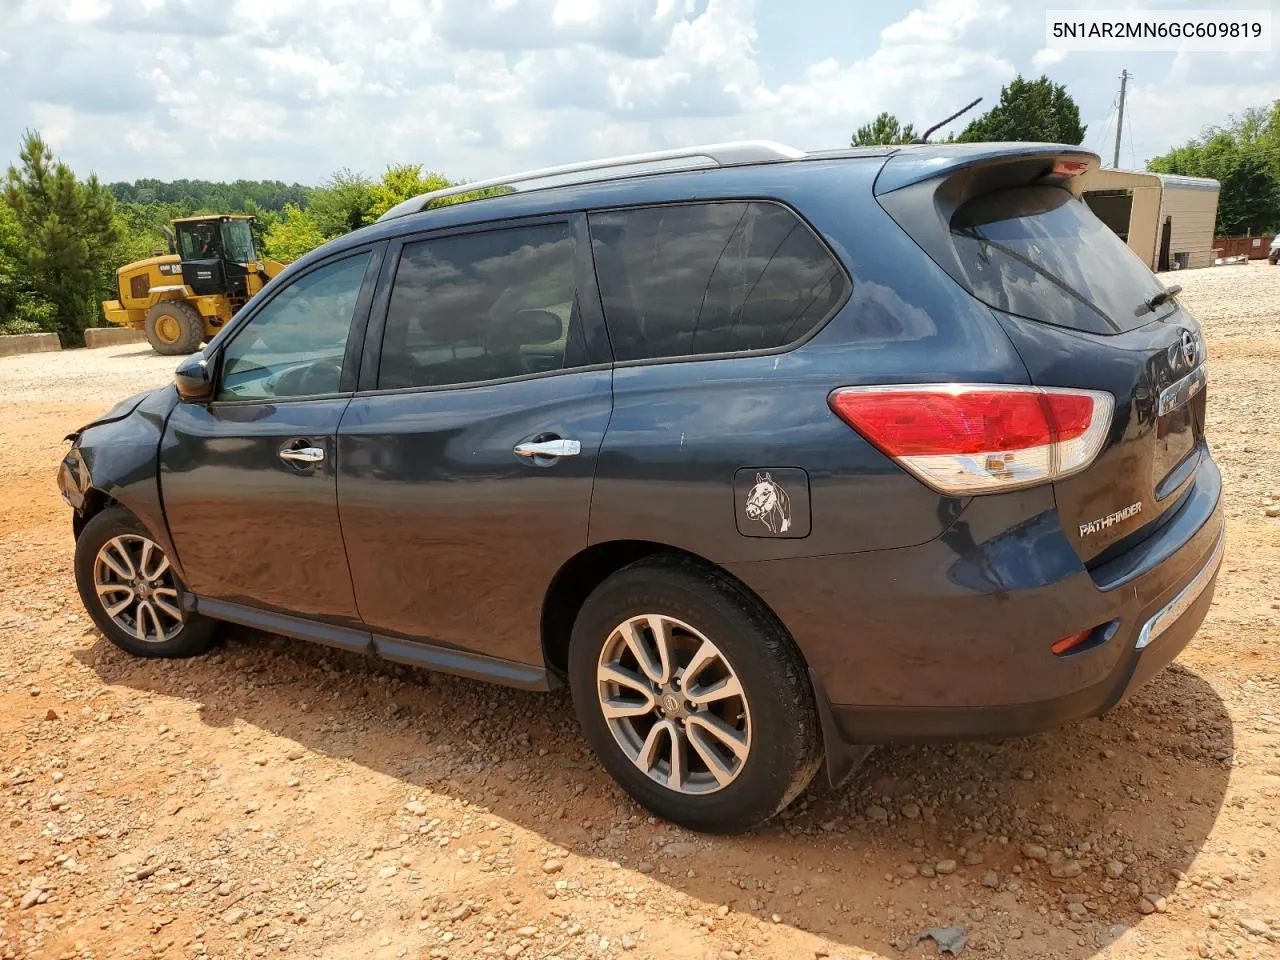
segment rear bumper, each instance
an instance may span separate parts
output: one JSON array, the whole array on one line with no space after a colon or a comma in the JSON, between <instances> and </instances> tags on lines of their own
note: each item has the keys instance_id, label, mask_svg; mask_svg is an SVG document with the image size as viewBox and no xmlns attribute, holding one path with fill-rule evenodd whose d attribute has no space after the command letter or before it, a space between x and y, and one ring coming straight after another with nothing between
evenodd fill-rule
<instances>
[{"instance_id":1,"label":"rear bumper","mask_svg":"<svg viewBox=\"0 0 1280 960\"><path fill-rule=\"evenodd\" d=\"M1224 542L1222 536L1199 572L1166 606L1174 612L1162 617L1163 607L1142 623L1135 641L1131 630L1110 640L1126 650L1107 676L1092 685L1043 700L982 707L948 708L869 708L846 705L832 706L835 729L846 744L861 744L900 741L950 740L1031 734L1107 712L1159 672L1182 652L1203 622L1212 600ZM1148 627L1157 628L1144 647L1137 646ZM1185 596L1186 606L1178 604Z\"/></svg>"},{"instance_id":2,"label":"rear bumper","mask_svg":"<svg viewBox=\"0 0 1280 960\"><path fill-rule=\"evenodd\" d=\"M903 550L739 565L730 568L768 603L794 635L807 659L829 715L823 718L830 755L833 737L848 745L1010 736L1033 733L1110 710L1178 655L1198 629L1210 606L1222 553L1224 527L1219 470L1205 454L1190 493L1165 524L1128 555L1088 572L1061 535L1050 492L1038 490L975 500L952 530L937 541ZM1105 639L1077 652L1057 657L1049 648L1056 640L1103 624ZM1023 515L1010 525L1010 510Z\"/></svg>"}]
</instances>

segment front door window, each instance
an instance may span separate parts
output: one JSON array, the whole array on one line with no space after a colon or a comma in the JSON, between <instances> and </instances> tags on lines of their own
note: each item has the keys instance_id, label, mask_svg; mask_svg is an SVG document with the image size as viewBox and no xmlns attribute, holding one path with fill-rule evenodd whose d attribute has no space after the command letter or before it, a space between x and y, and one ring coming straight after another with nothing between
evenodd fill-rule
<instances>
[{"instance_id":1,"label":"front door window","mask_svg":"<svg viewBox=\"0 0 1280 960\"><path fill-rule=\"evenodd\" d=\"M371 255L366 252L325 265L304 275L280 292L239 331L223 351L222 374L217 395L218 400L262 400L333 394L339 392L348 336L357 300Z\"/></svg>"}]
</instances>

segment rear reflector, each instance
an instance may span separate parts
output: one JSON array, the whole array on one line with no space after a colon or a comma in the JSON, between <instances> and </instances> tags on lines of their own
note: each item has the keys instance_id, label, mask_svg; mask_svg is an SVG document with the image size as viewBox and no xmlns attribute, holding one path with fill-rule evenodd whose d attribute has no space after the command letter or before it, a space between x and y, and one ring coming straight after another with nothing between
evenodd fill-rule
<instances>
[{"instance_id":1,"label":"rear reflector","mask_svg":"<svg viewBox=\"0 0 1280 960\"><path fill-rule=\"evenodd\" d=\"M1060 655L1064 654L1086 642L1090 638L1093 633L1095 628L1090 628L1071 636L1059 640L1051 645L1051 652L1056 655Z\"/></svg>"},{"instance_id":2,"label":"rear reflector","mask_svg":"<svg viewBox=\"0 0 1280 960\"><path fill-rule=\"evenodd\" d=\"M1114 401L1109 392L990 384L938 384L840 388L828 397L833 411L881 451L932 488L946 494L964 496L1015 489L1055 480L1088 467L1101 449L1111 423Z\"/></svg>"}]
</instances>

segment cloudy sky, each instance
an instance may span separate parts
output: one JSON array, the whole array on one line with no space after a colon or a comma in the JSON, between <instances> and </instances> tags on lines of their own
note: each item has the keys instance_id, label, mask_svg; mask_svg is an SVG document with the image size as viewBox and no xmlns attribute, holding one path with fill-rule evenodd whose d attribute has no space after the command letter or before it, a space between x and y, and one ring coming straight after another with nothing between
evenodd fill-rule
<instances>
[{"instance_id":1,"label":"cloudy sky","mask_svg":"<svg viewBox=\"0 0 1280 960\"><path fill-rule=\"evenodd\" d=\"M724 139L771 138L803 148L845 146L852 130L884 109L924 127L980 94L988 107L1015 74L1047 74L1068 86L1088 126L1085 144L1110 157L1115 133L1115 102L1121 68L1132 72L1120 165L1134 166L1248 106L1280 99L1279 53L1060 54L1044 49L1047 7L1271 8L1265 0L1174 2L982 0L0 0L0 163L14 156L24 128L38 128L74 168L106 178L267 178L316 183L343 166L377 175L390 163L413 160L453 177L470 179L578 159Z\"/></svg>"}]
</instances>

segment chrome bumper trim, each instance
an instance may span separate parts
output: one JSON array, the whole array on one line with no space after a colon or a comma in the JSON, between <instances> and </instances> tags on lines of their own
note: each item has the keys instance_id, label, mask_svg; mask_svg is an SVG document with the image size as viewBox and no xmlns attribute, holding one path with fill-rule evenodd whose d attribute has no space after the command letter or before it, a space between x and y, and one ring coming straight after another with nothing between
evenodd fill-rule
<instances>
[{"instance_id":1,"label":"chrome bumper trim","mask_svg":"<svg viewBox=\"0 0 1280 960\"><path fill-rule=\"evenodd\" d=\"M1141 631L1136 644L1136 650L1142 650L1156 640L1166 630L1175 623L1200 596L1209 585L1218 569L1222 558L1225 544L1225 530L1219 537L1216 545L1209 559L1192 581L1188 584L1156 614L1147 621Z\"/></svg>"}]
</instances>

